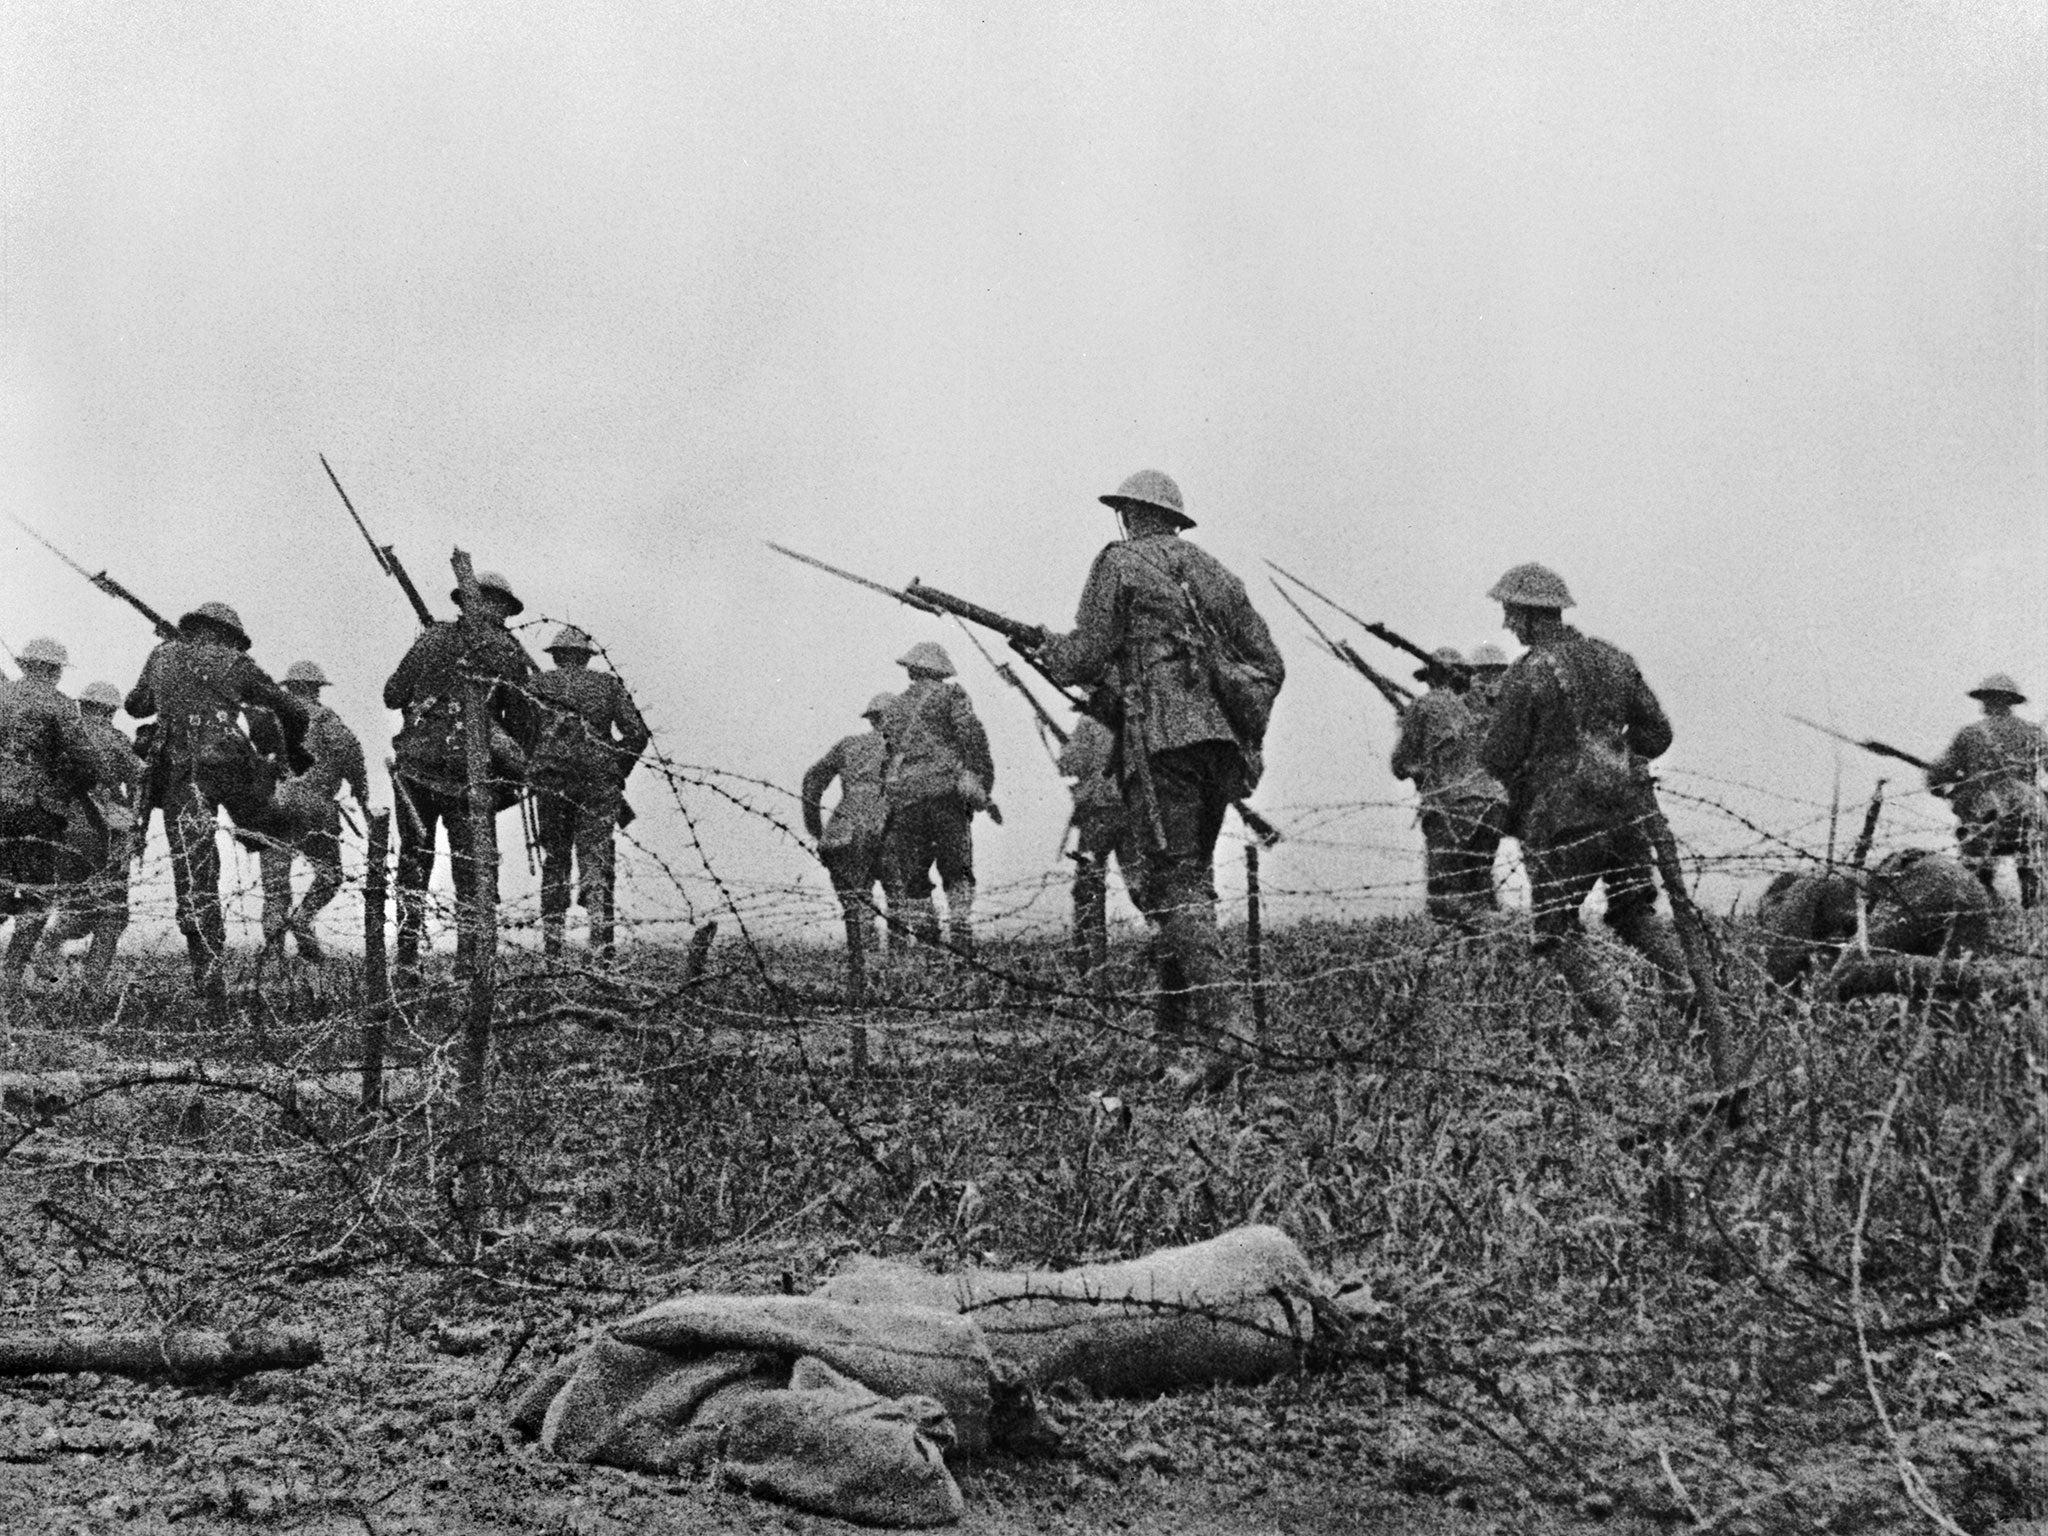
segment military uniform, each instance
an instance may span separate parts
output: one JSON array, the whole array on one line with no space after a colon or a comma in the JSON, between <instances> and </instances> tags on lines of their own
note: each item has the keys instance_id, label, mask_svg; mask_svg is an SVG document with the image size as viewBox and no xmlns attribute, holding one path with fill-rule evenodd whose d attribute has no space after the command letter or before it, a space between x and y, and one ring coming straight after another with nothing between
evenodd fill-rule
<instances>
[{"instance_id":1,"label":"military uniform","mask_svg":"<svg viewBox=\"0 0 2048 1536\"><path fill-rule=\"evenodd\" d=\"M416 975L438 827L446 826L451 874L458 903L472 899L475 885L461 704L466 653L477 672L487 678L486 710L491 726L493 815L516 802L526 743L533 739L534 709L528 692L539 671L516 639L498 623L439 622L422 631L383 688L384 706L403 713L404 722L393 743L396 765L393 777L399 832L395 966Z\"/></svg>"},{"instance_id":2,"label":"military uniform","mask_svg":"<svg viewBox=\"0 0 2048 1536\"><path fill-rule=\"evenodd\" d=\"M87 976L101 982L109 975L120 937L128 924L130 867L139 849L138 818L143 769L130 738L96 709L80 709L80 724L90 744L95 764L94 786L89 796L96 818L77 806L67 825L59 891L43 941L52 953L71 940L90 937L91 946L86 959ZM93 684L82 699L110 710L119 706L122 696L109 684Z\"/></svg>"},{"instance_id":3,"label":"military uniform","mask_svg":"<svg viewBox=\"0 0 2048 1536\"><path fill-rule=\"evenodd\" d=\"M343 881L340 844L341 810L336 797L345 786L360 806L369 802L365 754L358 738L337 713L323 703L307 701L310 720L304 744L313 766L280 787L277 800L291 818L291 830L261 843L259 854L263 891L263 930L267 944L280 949L287 932L295 938L301 958L318 961L323 953L313 926L316 916L339 894ZM306 858L314 877L295 908L292 900L291 871L295 855Z\"/></svg>"},{"instance_id":4,"label":"military uniform","mask_svg":"<svg viewBox=\"0 0 2048 1536\"><path fill-rule=\"evenodd\" d=\"M1789 983L1815 964L1827 965L1856 937L1859 885L1865 901L1867 940L1872 952L1927 956L1990 952L1994 944L1997 903L1970 870L1956 860L1924 849L1896 850L1866 875L1789 871L1775 877L1757 905L1756 924L1764 938L1766 971L1779 984Z\"/></svg>"},{"instance_id":5,"label":"military uniform","mask_svg":"<svg viewBox=\"0 0 2048 1536\"><path fill-rule=\"evenodd\" d=\"M1478 762L1480 723L1455 689L1439 684L1420 697L1403 713L1400 733L1390 761L1395 778L1413 780L1421 797L1420 821L1425 840L1427 904L1430 915L1441 922L1464 925L1498 905L1492 877L1494 858L1506 826L1507 810L1505 790Z\"/></svg>"},{"instance_id":6,"label":"military uniform","mask_svg":"<svg viewBox=\"0 0 2048 1536\"><path fill-rule=\"evenodd\" d=\"M51 901L67 822L95 785L95 754L72 703L48 683L32 676L17 680L0 680L0 916L37 919ZM10 989L33 952L36 932L18 927L10 942L5 971Z\"/></svg>"},{"instance_id":7,"label":"military uniform","mask_svg":"<svg viewBox=\"0 0 2048 1536\"><path fill-rule=\"evenodd\" d=\"M882 727L897 699L884 693L871 701L865 712L874 729L839 739L804 775L801 790L805 827L814 840L840 903L850 954L857 960L867 946L877 909L873 889L880 882L891 905L897 899L883 855L888 819L886 779L890 748ZM841 793L829 817L824 816L822 798L836 780Z\"/></svg>"},{"instance_id":8,"label":"military uniform","mask_svg":"<svg viewBox=\"0 0 2048 1536\"><path fill-rule=\"evenodd\" d=\"M613 882L614 830L620 814L624 783L651 736L620 677L578 665L560 665L535 679L532 690L540 731L529 765L529 781L535 794L542 867L541 903L544 947L549 954L560 953L570 893L571 859L576 865L578 900L588 916L590 947L609 956L614 948ZM592 654L564 642L590 643L581 631L564 630L550 647L551 654Z\"/></svg>"},{"instance_id":9,"label":"military uniform","mask_svg":"<svg viewBox=\"0 0 2048 1536\"><path fill-rule=\"evenodd\" d=\"M289 826L275 802L276 769L253 742L265 710L282 735L286 758L298 757L308 721L306 708L246 655L247 636L229 608L210 603L179 620L181 638L163 643L151 654L124 707L135 718L157 717L150 774L151 797L163 808L170 847L179 926L185 935L199 991L221 996L220 960L227 946L219 889L218 811L225 807L239 830L274 836Z\"/></svg>"},{"instance_id":10,"label":"military uniform","mask_svg":"<svg viewBox=\"0 0 2048 1536\"><path fill-rule=\"evenodd\" d=\"M890 816L883 846L892 898L912 932L935 944L939 929L931 898L934 866L946 896L949 941L958 949L972 950L972 911L975 892L971 822L976 809L985 808L996 776L986 733L965 691L947 676L953 669L941 648L925 641L899 663L912 668L911 677L883 725L892 752L884 783Z\"/></svg>"},{"instance_id":11,"label":"military uniform","mask_svg":"<svg viewBox=\"0 0 2048 1536\"><path fill-rule=\"evenodd\" d=\"M1251 792L1262 773L1263 714L1284 680L1284 663L1239 579L1212 556L1173 532L1154 527L1104 547L1091 568L1070 634L1049 637L1039 659L1059 682L1087 686L1121 719L1116 759L1123 802L1141 858L1142 878L1133 894L1154 927L1154 955L1160 971L1160 1024L1171 1035L1193 1021L1211 1043L1228 1045L1237 1031L1238 1006L1217 923L1213 860L1225 813L1233 800ZM1181 527L1191 527L1170 477L1144 470L1103 501L1119 510L1150 509L1168 514Z\"/></svg>"},{"instance_id":12,"label":"military uniform","mask_svg":"<svg viewBox=\"0 0 2048 1536\"><path fill-rule=\"evenodd\" d=\"M1072 826L1076 840L1073 897L1073 952L1076 969L1084 974L1100 968L1107 961L1107 906L1108 860L1115 855L1130 890L1137 892L1141 857L1114 769L1115 735L1097 719L1083 715L1056 760L1058 773L1072 781Z\"/></svg>"},{"instance_id":13,"label":"military uniform","mask_svg":"<svg viewBox=\"0 0 2048 1536\"><path fill-rule=\"evenodd\" d=\"M1505 786L1528 868L1537 947L1551 956L1591 1014L1604 1024L1619 1017L1621 1007L1584 940L1578 910L1597 882L1606 884L1606 924L1656 966L1673 1001L1690 994L1690 981L1674 933L1657 918L1649 818L1659 814L1645 762L1666 752L1674 735L1659 703L1627 653L1557 622L1505 673L1496 701L1494 718L1480 753L1481 766Z\"/></svg>"},{"instance_id":14,"label":"military uniform","mask_svg":"<svg viewBox=\"0 0 2048 1536\"><path fill-rule=\"evenodd\" d=\"M1948 798L1958 820L1959 851L1966 865L1989 890L1993 884L1997 859L2013 855L2023 906L2032 908L2040 899L2038 865L2048 812L2039 781L2048 759L2048 744L2040 728L2009 713L2010 703L2025 702L2009 678L1996 674L1972 693L1992 706L1984 717L1963 727L1925 775L1930 790Z\"/></svg>"}]
</instances>

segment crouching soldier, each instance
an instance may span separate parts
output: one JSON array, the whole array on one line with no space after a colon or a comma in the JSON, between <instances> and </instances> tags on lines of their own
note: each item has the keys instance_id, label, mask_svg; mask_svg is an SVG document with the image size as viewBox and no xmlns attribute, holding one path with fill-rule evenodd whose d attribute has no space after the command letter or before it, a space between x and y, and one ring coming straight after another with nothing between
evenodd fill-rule
<instances>
[{"instance_id":1,"label":"crouching soldier","mask_svg":"<svg viewBox=\"0 0 2048 1536\"><path fill-rule=\"evenodd\" d=\"M313 764L306 772L286 781L278 790L278 803L290 820L290 830L261 842L259 856L263 889L263 930L267 952L282 956L287 933L295 940L300 958L317 964L324 955L313 924L316 917L339 893L343 880L340 845L341 811L337 796L344 787L367 813L368 795L365 755L359 739L332 709L320 702L320 690L330 682L318 663L300 660L287 669L283 685L309 712L305 749ZM291 878L294 857L305 857L314 876L303 898L293 906Z\"/></svg>"},{"instance_id":2,"label":"crouching soldier","mask_svg":"<svg viewBox=\"0 0 2048 1536\"><path fill-rule=\"evenodd\" d=\"M110 974L120 938L129 922L129 882L131 865L140 852L137 811L141 785L141 765L131 741L112 720L123 699L117 686L97 681L82 690L78 702L80 720L95 758L95 786L89 798L97 817L79 806L67 825L65 859L70 864L42 939L46 954L53 958L64 943L90 937L85 963L86 979L94 986L103 985ZM26 933L36 921L24 916L21 931Z\"/></svg>"},{"instance_id":3,"label":"crouching soldier","mask_svg":"<svg viewBox=\"0 0 2048 1536\"><path fill-rule=\"evenodd\" d=\"M303 767L302 745L310 717L303 702L282 688L247 655L251 642L233 608L209 601L178 620L178 638L158 645L126 700L127 712L138 719L157 718L150 778L152 796L163 809L171 855L179 928L186 938L197 992L217 1004L226 1001L222 962L227 943L220 894L221 860L216 836L219 810L225 808L238 830L263 836L280 836L291 825L274 798L277 770L251 737L274 722L287 763Z\"/></svg>"},{"instance_id":4,"label":"crouching soldier","mask_svg":"<svg viewBox=\"0 0 2048 1536\"><path fill-rule=\"evenodd\" d=\"M851 989L857 1002L864 983L864 953L871 940L878 909L873 891L880 882L893 908L895 896L888 888L883 848L888 816L885 780L890 748L883 727L899 701L895 694L877 693L862 711L870 730L842 738L803 775L801 795L805 828L813 838L842 908ZM822 798L836 779L842 792L827 819L823 814Z\"/></svg>"},{"instance_id":5,"label":"crouching soldier","mask_svg":"<svg viewBox=\"0 0 2048 1536\"><path fill-rule=\"evenodd\" d=\"M585 630L571 625L562 627L546 649L556 668L540 675L532 686L540 733L529 764L529 782L535 794L541 859L541 903L544 953L560 956L571 891L571 859L575 865L577 897L589 920L589 948L608 959L616 948L613 903L614 830L621 816L624 783L647 745L651 735L622 680L614 673L589 670L595 644Z\"/></svg>"},{"instance_id":6,"label":"crouching soldier","mask_svg":"<svg viewBox=\"0 0 2048 1536\"><path fill-rule=\"evenodd\" d=\"M62 645L40 637L24 646L19 658L24 676L18 680L0 680L0 915L16 918L0 980L0 1011L16 991L41 931L43 916L51 900L68 821L75 816L93 817L91 796L97 782L95 753L74 705L56 689L67 658Z\"/></svg>"}]
</instances>

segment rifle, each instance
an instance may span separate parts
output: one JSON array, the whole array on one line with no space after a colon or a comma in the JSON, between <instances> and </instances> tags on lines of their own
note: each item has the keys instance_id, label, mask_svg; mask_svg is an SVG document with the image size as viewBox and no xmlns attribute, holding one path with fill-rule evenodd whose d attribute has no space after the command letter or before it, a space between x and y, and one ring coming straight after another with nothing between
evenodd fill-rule
<instances>
[{"instance_id":1,"label":"rifle","mask_svg":"<svg viewBox=\"0 0 2048 1536\"><path fill-rule=\"evenodd\" d=\"M17 517L11 517L15 524L102 592L125 603L150 622L161 639L168 641L180 638L177 627L104 570L97 573L90 572L38 532Z\"/></svg>"},{"instance_id":2,"label":"rifle","mask_svg":"<svg viewBox=\"0 0 2048 1536\"><path fill-rule=\"evenodd\" d=\"M1297 576L1268 559L1267 564L1334 610L1358 624L1368 633L1395 648L1410 654L1432 669L1447 673L1459 687L1469 686L1473 679L1475 669L1461 663L1454 666L1438 659L1420 646L1382 623L1367 621Z\"/></svg>"},{"instance_id":3,"label":"rifle","mask_svg":"<svg viewBox=\"0 0 2048 1536\"><path fill-rule=\"evenodd\" d=\"M325 457L321 453L319 461L369 547L381 570L397 581L423 627L431 626L435 620L396 553L394 546L388 544L380 546L370 533Z\"/></svg>"},{"instance_id":4,"label":"rifle","mask_svg":"<svg viewBox=\"0 0 2048 1536\"><path fill-rule=\"evenodd\" d=\"M1876 755L1898 760L1925 771L1931 770L1932 765L1927 761L1876 739L1859 739L1796 714L1788 713L1787 718L1840 741Z\"/></svg>"},{"instance_id":5,"label":"rifle","mask_svg":"<svg viewBox=\"0 0 2048 1536\"><path fill-rule=\"evenodd\" d=\"M1316 637L1333 656L1349 665L1376 689L1399 717L1415 702L1412 691L1372 667L1347 642L1331 638L1278 582L1274 581L1275 590L1310 628Z\"/></svg>"},{"instance_id":6,"label":"rifle","mask_svg":"<svg viewBox=\"0 0 2048 1536\"><path fill-rule=\"evenodd\" d=\"M906 588L898 590L771 541L764 541L778 553L884 595L929 615L949 615L994 631L1017 643L1024 658L1075 710L1102 718L1098 707L1071 692L1048 672L1035 653L1035 644L1042 636L1043 630L912 579ZM1231 802L1246 826L1266 846L1274 846L1283 836L1277 827L1241 800ZM1013 672L1008 679L1032 700L1034 710L1064 744L1067 735L1051 722L1036 698Z\"/></svg>"}]
</instances>

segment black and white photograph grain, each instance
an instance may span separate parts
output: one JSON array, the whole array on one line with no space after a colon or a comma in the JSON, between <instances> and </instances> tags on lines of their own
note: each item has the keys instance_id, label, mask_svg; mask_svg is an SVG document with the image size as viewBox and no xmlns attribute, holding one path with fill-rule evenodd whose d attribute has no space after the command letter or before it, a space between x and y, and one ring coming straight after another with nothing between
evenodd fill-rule
<instances>
[{"instance_id":1,"label":"black and white photograph grain","mask_svg":"<svg viewBox=\"0 0 2048 1536\"><path fill-rule=\"evenodd\" d=\"M2048 0L1047 0L580 0L5 0L0 5L0 1532L36 1536L1563 1536L2048 1536Z\"/></svg>"}]
</instances>

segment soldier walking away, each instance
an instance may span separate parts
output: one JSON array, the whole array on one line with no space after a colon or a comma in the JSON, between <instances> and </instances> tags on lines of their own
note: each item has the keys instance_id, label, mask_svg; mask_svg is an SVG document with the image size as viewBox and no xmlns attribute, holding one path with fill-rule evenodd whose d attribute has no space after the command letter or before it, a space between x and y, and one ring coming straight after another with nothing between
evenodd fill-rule
<instances>
[{"instance_id":1,"label":"soldier walking away","mask_svg":"<svg viewBox=\"0 0 2048 1536\"><path fill-rule=\"evenodd\" d=\"M74 705L56 688L69 657L60 642L40 637L27 643L17 658L24 676L18 680L0 680L0 915L16 918L0 980L0 1016L17 990L42 928L42 918L52 897L68 822L75 816L88 815L96 779L96 756Z\"/></svg>"},{"instance_id":2,"label":"soldier walking away","mask_svg":"<svg viewBox=\"0 0 2048 1536\"><path fill-rule=\"evenodd\" d=\"M1501 682L1510 664L1507 654L1497 643L1484 642L1475 647L1467 662L1469 685L1462 697L1481 734L1490 726L1494 702Z\"/></svg>"},{"instance_id":3,"label":"soldier walking away","mask_svg":"<svg viewBox=\"0 0 2048 1536\"><path fill-rule=\"evenodd\" d=\"M472 900L475 884L468 806L461 700L467 670L487 679L485 709L490 725L492 814L516 804L525 769L525 753L534 736L535 712L529 690L539 671L504 622L524 608L503 575L488 571L477 576L478 608L465 608L460 588L450 595L463 612L462 618L423 629L383 688L384 706L402 713L404 723L394 741L393 786L400 840L397 880L397 928L394 969L402 985L417 986L428 888L435 856L437 828L446 823L451 873L458 902Z\"/></svg>"},{"instance_id":4,"label":"soldier walking away","mask_svg":"<svg viewBox=\"0 0 2048 1536\"><path fill-rule=\"evenodd\" d=\"M1249 794L1261 776L1263 736L1273 700L1284 681L1284 663L1238 577L1181 534L1193 526L1175 481L1159 471L1143 470L1100 499L1120 517L1125 536L1102 549L1087 576L1073 632L1024 642L1058 681L1092 688L1097 712L1117 720L1117 777L1141 861L1142 877L1133 893L1153 927L1153 952L1159 973L1161 1034L1171 1041L1192 1038L1211 1053L1188 1086L1222 1088L1234 1074L1244 1045L1239 998L1225 962L1217 920L1213 859L1224 816L1232 800Z\"/></svg>"},{"instance_id":5,"label":"soldier walking away","mask_svg":"<svg viewBox=\"0 0 2048 1536\"><path fill-rule=\"evenodd\" d=\"M369 797L365 759L360 741L339 715L320 701L320 691L330 680L316 661L298 661L287 669L283 686L307 708L309 721L304 744L313 766L279 786L277 797L290 829L260 842L259 855L263 892L262 924L267 951L282 956L287 933L295 940L300 959L318 964L324 954L313 925L316 917L339 893L343 881L340 844L342 817L337 797L344 786L367 815ZM295 856L306 858L314 877L303 898L293 906L291 876Z\"/></svg>"},{"instance_id":6,"label":"soldier walking away","mask_svg":"<svg viewBox=\"0 0 2048 1536\"><path fill-rule=\"evenodd\" d=\"M1124 804L1123 793L1113 770L1116 736L1100 721L1086 714L1078 720L1056 763L1059 774L1070 780L1073 805L1070 824L1075 835L1072 950L1074 969L1085 977L1099 972L1107 963L1107 899L1109 859L1114 855L1135 902L1142 860Z\"/></svg>"},{"instance_id":7,"label":"soldier walking away","mask_svg":"<svg viewBox=\"0 0 2048 1536\"><path fill-rule=\"evenodd\" d=\"M996 775L986 734L963 687L950 680L956 671L943 647L926 640L897 660L911 678L884 727L892 752L885 786L889 813L884 852L892 901L906 927L930 944L939 942L939 925L931 897L934 865L946 898L948 939L955 950L972 955L974 944L972 914L975 891L971 822L977 809L995 813L991 796Z\"/></svg>"},{"instance_id":8,"label":"soldier walking away","mask_svg":"<svg viewBox=\"0 0 2048 1536\"><path fill-rule=\"evenodd\" d=\"M1667 751L1673 734L1661 706L1627 653L1564 624L1561 611L1575 602L1558 574L1534 563L1513 567L1487 594L1504 605L1504 623L1528 649L1503 678L1480 757L1482 766L1508 789L1511 822L1521 839L1530 879L1536 951L1549 956L1593 1020L1605 1026L1620 1021L1624 1008L1615 981L1605 973L1580 925L1580 907L1597 882L1606 884L1606 925L1657 968L1668 999L1683 1006L1693 995L1685 958L1671 926L1657 916L1650 820L1659 815L1646 763Z\"/></svg>"},{"instance_id":9,"label":"soldier walking away","mask_svg":"<svg viewBox=\"0 0 2048 1536\"><path fill-rule=\"evenodd\" d=\"M2040 862L2048 812L2039 783L2048 750L2041 728L2013 715L2012 709L2026 699L2011 676L1994 672L1968 694L1981 702L1983 717L1961 728L1943 754L1925 772L1930 792L1948 799L1957 818L1960 858L1988 890L1995 890L1996 865L2001 856L2013 856L2022 906L2029 909L2040 903Z\"/></svg>"},{"instance_id":10,"label":"soldier walking away","mask_svg":"<svg viewBox=\"0 0 2048 1536\"><path fill-rule=\"evenodd\" d=\"M95 759L95 785L89 797L98 819L77 805L67 824L64 853L60 854L59 892L51 904L49 925L43 934L44 953L52 959L66 942L89 937L91 941L85 961L86 978L92 986L103 986L111 972L119 940L129 921L130 866L141 850L137 822L143 772L132 741L112 721L123 695L112 682L93 682L82 691L77 702L81 722ZM42 925L42 918L24 913L17 932L25 934Z\"/></svg>"},{"instance_id":11,"label":"soldier walking away","mask_svg":"<svg viewBox=\"0 0 2048 1536\"><path fill-rule=\"evenodd\" d=\"M532 686L540 733L529 764L529 782L535 794L542 867L541 908L544 952L551 957L562 954L573 854L579 901L589 921L589 948L608 959L615 953L615 915L613 909L614 829L620 817L624 784L648 743L651 734L618 675L588 669L596 645L586 631L570 624L561 628L546 649L556 668L540 675Z\"/></svg>"},{"instance_id":12,"label":"soldier walking away","mask_svg":"<svg viewBox=\"0 0 2048 1536\"><path fill-rule=\"evenodd\" d=\"M884 727L900 701L894 693L880 692L862 710L870 730L841 738L804 774L801 791L805 828L814 839L841 906L853 991L862 990L865 951L872 941L877 913L874 888L880 882L892 909L896 900L882 854L889 816L885 782L890 750ZM827 819L823 811L822 798L836 779L842 792Z\"/></svg>"},{"instance_id":13,"label":"soldier walking away","mask_svg":"<svg viewBox=\"0 0 2048 1536\"><path fill-rule=\"evenodd\" d=\"M277 767L258 747L274 745L289 764L300 765L308 715L304 705L249 658L250 639L232 607L211 601L184 615L177 624L178 638L158 645L126 700L127 713L142 720L155 716L148 798L163 809L172 862L179 928L187 940L197 992L218 1006L226 1001L222 962L227 943L219 888L221 861L216 836L219 810L225 808L238 830L275 837L290 825L274 799ZM282 743L257 740L281 731Z\"/></svg>"},{"instance_id":14,"label":"soldier walking away","mask_svg":"<svg viewBox=\"0 0 2048 1536\"><path fill-rule=\"evenodd\" d=\"M1421 797L1420 822L1425 842L1427 910L1435 921L1475 932L1483 916L1499 907L1493 880L1493 861L1507 824L1507 797L1501 785L1478 763L1481 725L1465 701L1462 679L1467 676L1465 659L1452 647L1436 650L1432 662L1413 673L1430 688L1405 710L1390 765L1395 778L1413 780Z\"/></svg>"}]
</instances>

